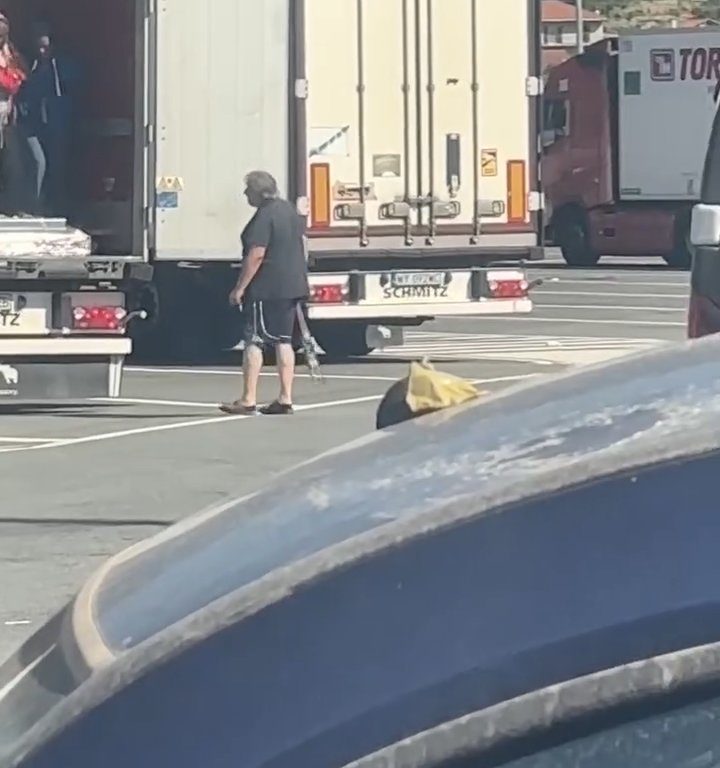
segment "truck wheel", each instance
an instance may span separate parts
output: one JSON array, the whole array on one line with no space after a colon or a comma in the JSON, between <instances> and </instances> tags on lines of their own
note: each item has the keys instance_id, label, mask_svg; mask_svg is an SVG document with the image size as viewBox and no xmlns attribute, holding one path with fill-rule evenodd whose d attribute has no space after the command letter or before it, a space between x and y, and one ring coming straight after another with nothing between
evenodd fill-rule
<instances>
[{"instance_id":1,"label":"truck wheel","mask_svg":"<svg viewBox=\"0 0 720 768\"><path fill-rule=\"evenodd\" d=\"M600 256L591 247L586 223L579 213L566 216L554 227L556 243L560 246L563 258L569 266L584 267L597 265Z\"/></svg>"},{"instance_id":2,"label":"truck wheel","mask_svg":"<svg viewBox=\"0 0 720 768\"><path fill-rule=\"evenodd\" d=\"M314 337L325 353L326 358L336 360L352 357L360 357L368 355L374 349L367 344L366 337L367 326L362 323L348 323L344 324L322 324L316 325L311 329Z\"/></svg>"},{"instance_id":3,"label":"truck wheel","mask_svg":"<svg viewBox=\"0 0 720 768\"><path fill-rule=\"evenodd\" d=\"M690 226L689 217L683 217L678 219L676 224L675 241L673 251L663 257L667 264L671 267L677 269L686 270L690 269L692 262L692 247L690 241Z\"/></svg>"}]
</instances>

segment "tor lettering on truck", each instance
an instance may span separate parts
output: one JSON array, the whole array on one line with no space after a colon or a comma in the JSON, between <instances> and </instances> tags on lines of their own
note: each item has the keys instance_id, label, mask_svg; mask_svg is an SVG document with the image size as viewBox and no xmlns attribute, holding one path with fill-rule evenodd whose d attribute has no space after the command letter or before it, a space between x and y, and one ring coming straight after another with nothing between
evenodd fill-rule
<instances>
[{"instance_id":1,"label":"tor lettering on truck","mask_svg":"<svg viewBox=\"0 0 720 768\"><path fill-rule=\"evenodd\" d=\"M720 47L699 47L697 48L684 48L679 50L679 78L681 82L689 80L696 81L720 81Z\"/></svg>"}]
</instances>

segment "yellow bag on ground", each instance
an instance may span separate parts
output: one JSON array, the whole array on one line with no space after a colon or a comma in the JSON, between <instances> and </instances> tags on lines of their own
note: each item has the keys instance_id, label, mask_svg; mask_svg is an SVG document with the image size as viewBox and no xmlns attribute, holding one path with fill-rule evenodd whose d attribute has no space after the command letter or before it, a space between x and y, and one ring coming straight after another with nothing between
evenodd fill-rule
<instances>
[{"instance_id":1,"label":"yellow bag on ground","mask_svg":"<svg viewBox=\"0 0 720 768\"><path fill-rule=\"evenodd\" d=\"M420 362L411 362L408 380L408 391L405 399L408 406L413 413L419 413L443 409L449 407L459 405L479 397L482 393L470 382L464 379L442 371L437 371L427 360Z\"/></svg>"},{"instance_id":2,"label":"yellow bag on ground","mask_svg":"<svg viewBox=\"0 0 720 768\"><path fill-rule=\"evenodd\" d=\"M424 415L462 404L475 399L488 393L480 391L470 382L454 375L436 370L428 360L411 363L408 375L391 386L379 404L376 414L376 429L382 429Z\"/></svg>"}]
</instances>

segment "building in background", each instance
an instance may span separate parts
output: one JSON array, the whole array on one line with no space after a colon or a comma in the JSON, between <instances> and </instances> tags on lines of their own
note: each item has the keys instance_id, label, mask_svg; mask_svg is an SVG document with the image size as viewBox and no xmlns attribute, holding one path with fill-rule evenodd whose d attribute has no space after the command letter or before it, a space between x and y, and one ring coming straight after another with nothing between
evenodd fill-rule
<instances>
[{"instance_id":1,"label":"building in background","mask_svg":"<svg viewBox=\"0 0 720 768\"><path fill-rule=\"evenodd\" d=\"M543 0L541 24L543 71L561 63L571 56L575 54L577 48L576 15L576 7L573 0ZM598 12L585 9L583 13L584 23L584 40L586 44L591 44L605 37L605 17Z\"/></svg>"}]
</instances>

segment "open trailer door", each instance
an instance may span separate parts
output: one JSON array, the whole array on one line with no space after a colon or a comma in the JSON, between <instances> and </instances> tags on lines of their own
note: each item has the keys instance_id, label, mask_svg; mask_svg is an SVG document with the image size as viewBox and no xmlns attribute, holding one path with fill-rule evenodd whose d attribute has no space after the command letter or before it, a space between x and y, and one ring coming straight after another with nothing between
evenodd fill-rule
<instances>
[{"instance_id":1,"label":"open trailer door","mask_svg":"<svg viewBox=\"0 0 720 768\"><path fill-rule=\"evenodd\" d=\"M156 219L150 221L150 234L154 236L155 258L159 261L233 261L238 259L238 234L251 212L242 197L244 175L257 167L272 172L284 193L287 185L289 13L289 0L214 0L202 4L194 0L157 1L157 13L150 15L150 31L156 24L157 40L155 76L158 88L148 90L150 99L156 91L156 165L153 178ZM154 161L154 149L149 150L149 160Z\"/></svg>"}]
</instances>

